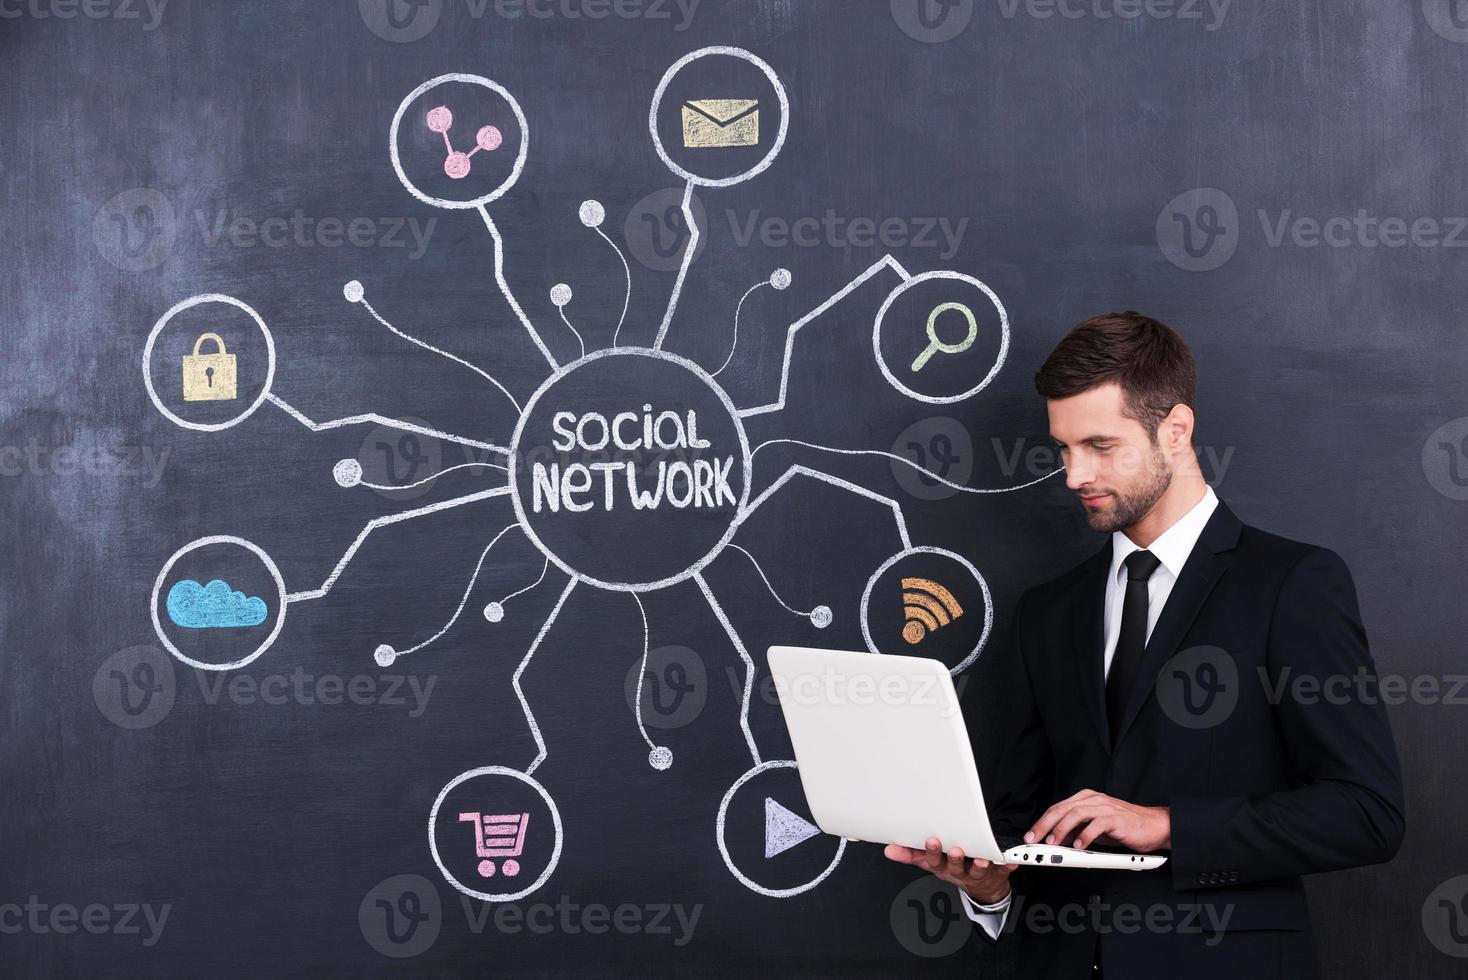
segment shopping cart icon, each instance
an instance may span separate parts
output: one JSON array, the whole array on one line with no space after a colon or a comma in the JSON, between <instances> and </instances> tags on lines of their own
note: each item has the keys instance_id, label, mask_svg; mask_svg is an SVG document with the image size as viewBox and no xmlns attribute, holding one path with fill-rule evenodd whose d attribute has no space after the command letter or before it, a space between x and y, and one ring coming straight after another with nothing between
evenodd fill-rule
<instances>
[{"instance_id":1,"label":"shopping cart icon","mask_svg":"<svg viewBox=\"0 0 1468 980\"><path fill-rule=\"evenodd\" d=\"M520 873L520 864L515 858L520 856L523 848L529 813L491 815L478 812L459 813L459 821L472 823L474 827L476 855L481 859L477 867L478 873L486 879L495 875L496 867L493 858L502 858L502 869L505 876L513 877Z\"/></svg>"}]
</instances>

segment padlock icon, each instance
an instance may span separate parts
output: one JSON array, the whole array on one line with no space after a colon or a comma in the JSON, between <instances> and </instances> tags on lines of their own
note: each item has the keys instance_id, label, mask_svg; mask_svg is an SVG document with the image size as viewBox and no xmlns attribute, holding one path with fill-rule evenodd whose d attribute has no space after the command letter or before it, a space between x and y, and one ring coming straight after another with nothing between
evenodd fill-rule
<instances>
[{"instance_id":1,"label":"padlock icon","mask_svg":"<svg viewBox=\"0 0 1468 980\"><path fill-rule=\"evenodd\" d=\"M194 345L192 354L182 357L182 375L183 397L185 401L235 400L237 395L236 356L227 352L223 340L218 334L207 332L199 336ZM217 353L201 354L201 348L204 343L212 340L217 349Z\"/></svg>"}]
</instances>

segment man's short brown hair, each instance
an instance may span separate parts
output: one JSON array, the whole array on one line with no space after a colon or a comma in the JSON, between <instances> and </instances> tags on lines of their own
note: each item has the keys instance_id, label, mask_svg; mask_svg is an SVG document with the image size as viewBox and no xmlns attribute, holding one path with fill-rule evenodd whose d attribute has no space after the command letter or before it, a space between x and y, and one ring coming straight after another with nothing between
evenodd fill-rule
<instances>
[{"instance_id":1,"label":"man's short brown hair","mask_svg":"<svg viewBox=\"0 0 1468 980\"><path fill-rule=\"evenodd\" d=\"M1140 422L1155 442L1157 428L1176 404L1195 405L1196 375L1194 356L1183 339L1169 325L1131 310L1093 317L1078 324L1062 340L1035 375L1036 390L1046 399L1061 399L1077 395L1103 384L1116 382L1124 393L1124 413Z\"/></svg>"}]
</instances>

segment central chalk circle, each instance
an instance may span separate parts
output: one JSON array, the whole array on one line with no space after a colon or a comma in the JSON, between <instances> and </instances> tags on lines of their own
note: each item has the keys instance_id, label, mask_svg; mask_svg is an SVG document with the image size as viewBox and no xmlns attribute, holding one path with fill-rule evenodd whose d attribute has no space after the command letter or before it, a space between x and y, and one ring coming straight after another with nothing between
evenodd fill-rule
<instances>
[{"instance_id":1,"label":"central chalk circle","mask_svg":"<svg viewBox=\"0 0 1468 980\"><path fill-rule=\"evenodd\" d=\"M510 442L509 483L516 517L529 540L561 570L599 588L632 592L651 592L688 579L709 564L732 538L750 491L752 461L747 436L734 404L706 370L684 358L655 348L621 347L596 351L555 371L529 399Z\"/></svg>"}]
</instances>

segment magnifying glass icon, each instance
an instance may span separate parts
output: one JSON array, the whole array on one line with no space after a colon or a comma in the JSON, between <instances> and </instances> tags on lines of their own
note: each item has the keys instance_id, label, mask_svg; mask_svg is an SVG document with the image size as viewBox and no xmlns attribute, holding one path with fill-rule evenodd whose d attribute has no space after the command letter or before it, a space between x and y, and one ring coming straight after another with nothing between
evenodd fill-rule
<instances>
[{"instance_id":1,"label":"magnifying glass icon","mask_svg":"<svg viewBox=\"0 0 1468 980\"><path fill-rule=\"evenodd\" d=\"M913 372L920 371L936 353L955 354L962 353L971 347L977 338L978 326L974 313L965 305L957 302L948 302L935 307L928 317L926 328L929 345L920 353L910 367ZM936 331L936 324L940 314L950 310L960 311L967 322L967 333L963 340L953 344L945 343L938 338Z\"/></svg>"}]
</instances>

